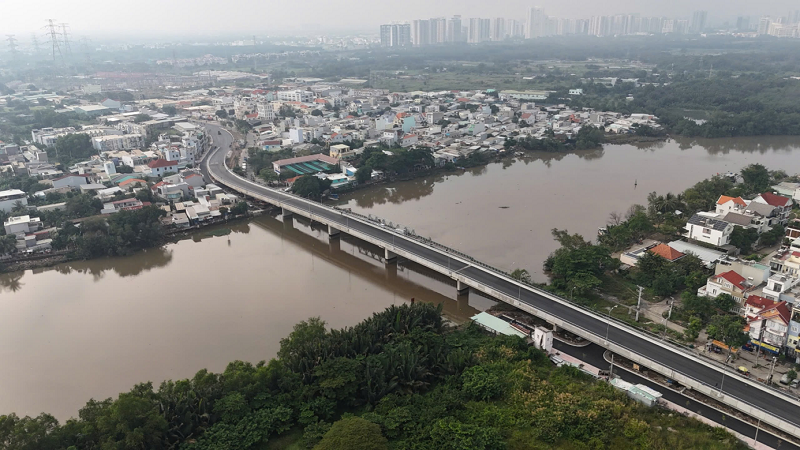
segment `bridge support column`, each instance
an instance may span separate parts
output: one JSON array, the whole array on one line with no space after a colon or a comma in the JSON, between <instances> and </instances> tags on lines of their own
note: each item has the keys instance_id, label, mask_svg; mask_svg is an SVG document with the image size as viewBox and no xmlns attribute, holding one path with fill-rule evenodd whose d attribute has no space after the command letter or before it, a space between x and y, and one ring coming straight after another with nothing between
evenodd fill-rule
<instances>
[{"instance_id":1,"label":"bridge support column","mask_svg":"<svg viewBox=\"0 0 800 450\"><path fill-rule=\"evenodd\" d=\"M282 217L290 217L292 216L292 212L282 207L281 208Z\"/></svg>"},{"instance_id":2,"label":"bridge support column","mask_svg":"<svg viewBox=\"0 0 800 450\"><path fill-rule=\"evenodd\" d=\"M396 262L397 256L396 254L388 250L388 248L385 248L385 254L384 258L387 263L391 263Z\"/></svg>"},{"instance_id":3,"label":"bridge support column","mask_svg":"<svg viewBox=\"0 0 800 450\"><path fill-rule=\"evenodd\" d=\"M555 333L559 331L559 327L555 324L551 324L552 326L552 331Z\"/></svg>"},{"instance_id":4,"label":"bridge support column","mask_svg":"<svg viewBox=\"0 0 800 450\"><path fill-rule=\"evenodd\" d=\"M328 225L328 232L329 238L333 239L334 238L338 238L340 234L340 230L337 229L332 227L331 225Z\"/></svg>"},{"instance_id":5,"label":"bridge support column","mask_svg":"<svg viewBox=\"0 0 800 450\"><path fill-rule=\"evenodd\" d=\"M456 289L459 296L463 295L467 295L469 292L469 286L463 283L459 280L457 280L457 284Z\"/></svg>"},{"instance_id":6,"label":"bridge support column","mask_svg":"<svg viewBox=\"0 0 800 450\"><path fill-rule=\"evenodd\" d=\"M332 238L330 239L329 240L329 253L333 253L337 252L341 250L340 245L340 239L336 239Z\"/></svg>"}]
</instances>

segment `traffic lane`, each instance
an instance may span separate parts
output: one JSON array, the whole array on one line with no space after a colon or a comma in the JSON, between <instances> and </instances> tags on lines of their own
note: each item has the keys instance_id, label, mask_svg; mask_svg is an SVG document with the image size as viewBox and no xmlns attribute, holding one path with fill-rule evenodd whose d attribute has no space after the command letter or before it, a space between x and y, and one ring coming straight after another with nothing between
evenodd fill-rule
<instances>
[{"instance_id":1,"label":"traffic lane","mask_svg":"<svg viewBox=\"0 0 800 450\"><path fill-rule=\"evenodd\" d=\"M669 388L637 374L616 367L614 373L625 381L645 385L661 392L664 398L678 405L703 416L723 426L750 438L755 438L757 427L749 423L719 411ZM559 352L568 354L596 367L603 369L611 366L603 357L604 349L594 344L584 347L574 347L560 341L554 341L553 345ZM762 429L758 435L758 442L774 448L800 450L800 446L788 441L784 441Z\"/></svg>"},{"instance_id":2,"label":"traffic lane","mask_svg":"<svg viewBox=\"0 0 800 450\"><path fill-rule=\"evenodd\" d=\"M526 290L520 291L518 286L477 268L470 268L461 272L462 274L511 297L518 296L522 302L587 330L604 339L608 331L608 340L635 353L656 361L684 375L711 386L722 386L725 394L764 410L795 424L800 416L800 407L786 400L764 393L760 390L738 379L734 372L727 373L723 383L723 375L720 371L689 359L663 347L632 335L626 331L613 327L609 327L607 321L598 320L570 307L546 298L534 292Z\"/></svg>"},{"instance_id":3,"label":"traffic lane","mask_svg":"<svg viewBox=\"0 0 800 450\"><path fill-rule=\"evenodd\" d=\"M625 331L614 328L609 330L609 340L625 347L635 353L654 359L678 372L711 386L722 381L722 374L717 370L689 360L666 349L639 338L629 339L633 336ZM577 324L599 336L603 336L603 327L607 327L607 322L588 317L583 313L526 290L523 297L517 285L510 283L480 269L470 267L463 271L464 275L513 297L513 289L517 289L521 301L577 325ZM772 413L792 423L794 418L800 413L800 408L782 399L772 398L782 404L776 413L775 402L768 402L762 392L731 376L727 388L723 390L726 394ZM355 220L348 226L387 243L395 240L395 245L411 253L442 266L446 265L449 257L426 246L404 239L397 239L394 233ZM251 186L242 182L235 177L230 177L229 183L237 185L240 189L254 190L263 196L301 208L308 206L305 202L294 197L258 186ZM342 215L316 205L311 204L310 211L329 221L343 225L348 222Z\"/></svg>"}]
</instances>

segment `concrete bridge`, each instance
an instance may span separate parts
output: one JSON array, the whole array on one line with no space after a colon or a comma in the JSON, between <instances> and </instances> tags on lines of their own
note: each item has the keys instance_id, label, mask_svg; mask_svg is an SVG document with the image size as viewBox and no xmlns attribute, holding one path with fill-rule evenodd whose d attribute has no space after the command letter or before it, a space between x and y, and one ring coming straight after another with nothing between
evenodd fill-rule
<instances>
[{"instance_id":1,"label":"concrete bridge","mask_svg":"<svg viewBox=\"0 0 800 450\"><path fill-rule=\"evenodd\" d=\"M296 214L327 226L331 240L343 232L382 248L385 262L390 265L399 256L431 269L456 281L456 289L461 295L473 289L500 301L505 302L598 345L662 375L800 439L800 403L796 397L736 374L733 368L700 357L690 350L659 339L612 318L580 306L536 287L519 282L504 272L440 244L389 226L379 221L256 184L229 171L225 163L225 156L233 139L227 131L214 124L206 124L219 149L211 151L201 163L202 171L216 182L251 198L279 207L285 216Z\"/></svg>"}]
</instances>

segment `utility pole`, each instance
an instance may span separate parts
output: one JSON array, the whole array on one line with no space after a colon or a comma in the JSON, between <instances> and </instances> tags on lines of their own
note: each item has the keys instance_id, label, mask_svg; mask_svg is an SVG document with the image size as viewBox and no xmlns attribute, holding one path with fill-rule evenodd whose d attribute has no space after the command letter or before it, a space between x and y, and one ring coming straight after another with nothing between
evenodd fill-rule
<instances>
[{"instance_id":1,"label":"utility pole","mask_svg":"<svg viewBox=\"0 0 800 450\"><path fill-rule=\"evenodd\" d=\"M776 356L773 356L772 361L772 368L771 366L770 374L767 380L767 384L772 384L772 381L774 369L777 358Z\"/></svg>"},{"instance_id":2,"label":"utility pole","mask_svg":"<svg viewBox=\"0 0 800 450\"><path fill-rule=\"evenodd\" d=\"M48 30L48 34L50 38L52 49L52 58L54 62L56 59L56 54L57 52L63 63L63 56L59 42L57 29L53 19L48 19L48 23L44 28Z\"/></svg>"},{"instance_id":3,"label":"utility pole","mask_svg":"<svg viewBox=\"0 0 800 450\"><path fill-rule=\"evenodd\" d=\"M64 45L66 51L68 56L71 56L71 49L68 37L68 30L67 32L68 24L66 23L61 23L60 26L62 30L62 37Z\"/></svg>"},{"instance_id":4,"label":"utility pole","mask_svg":"<svg viewBox=\"0 0 800 450\"><path fill-rule=\"evenodd\" d=\"M638 286L639 291L636 312L635 321L638 323L641 304L643 288L644 287Z\"/></svg>"}]
</instances>

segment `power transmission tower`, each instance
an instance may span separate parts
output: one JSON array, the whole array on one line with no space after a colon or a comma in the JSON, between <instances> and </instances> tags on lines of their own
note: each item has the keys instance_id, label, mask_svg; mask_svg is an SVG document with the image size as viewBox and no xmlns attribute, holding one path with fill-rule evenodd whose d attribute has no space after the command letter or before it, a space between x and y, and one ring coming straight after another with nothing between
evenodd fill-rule
<instances>
[{"instance_id":1,"label":"power transmission tower","mask_svg":"<svg viewBox=\"0 0 800 450\"><path fill-rule=\"evenodd\" d=\"M9 50L12 55L12 58L16 59L18 55L15 35L11 34L6 35L6 37L8 44Z\"/></svg>"},{"instance_id":2,"label":"power transmission tower","mask_svg":"<svg viewBox=\"0 0 800 450\"><path fill-rule=\"evenodd\" d=\"M52 49L52 57L54 62L56 59L56 52L59 56L63 61L63 56L61 52L61 48L59 42L57 29L55 24L52 19L48 19L48 24L44 28L48 30L48 34L50 38Z\"/></svg>"},{"instance_id":3,"label":"power transmission tower","mask_svg":"<svg viewBox=\"0 0 800 450\"><path fill-rule=\"evenodd\" d=\"M31 37L31 41L34 48L36 54L40 53L40 46L39 41L36 34L34 32Z\"/></svg>"},{"instance_id":4,"label":"power transmission tower","mask_svg":"<svg viewBox=\"0 0 800 450\"><path fill-rule=\"evenodd\" d=\"M90 47L89 46L90 40L85 36L84 35L81 39L81 47L84 53L86 59L86 63L90 65L91 63Z\"/></svg>"},{"instance_id":5,"label":"power transmission tower","mask_svg":"<svg viewBox=\"0 0 800 450\"><path fill-rule=\"evenodd\" d=\"M62 37L65 49L68 56L72 56L71 49L68 37L68 24L66 23L62 23L60 24L59 24L62 30Z\"/></svg>"}]
</instances>

